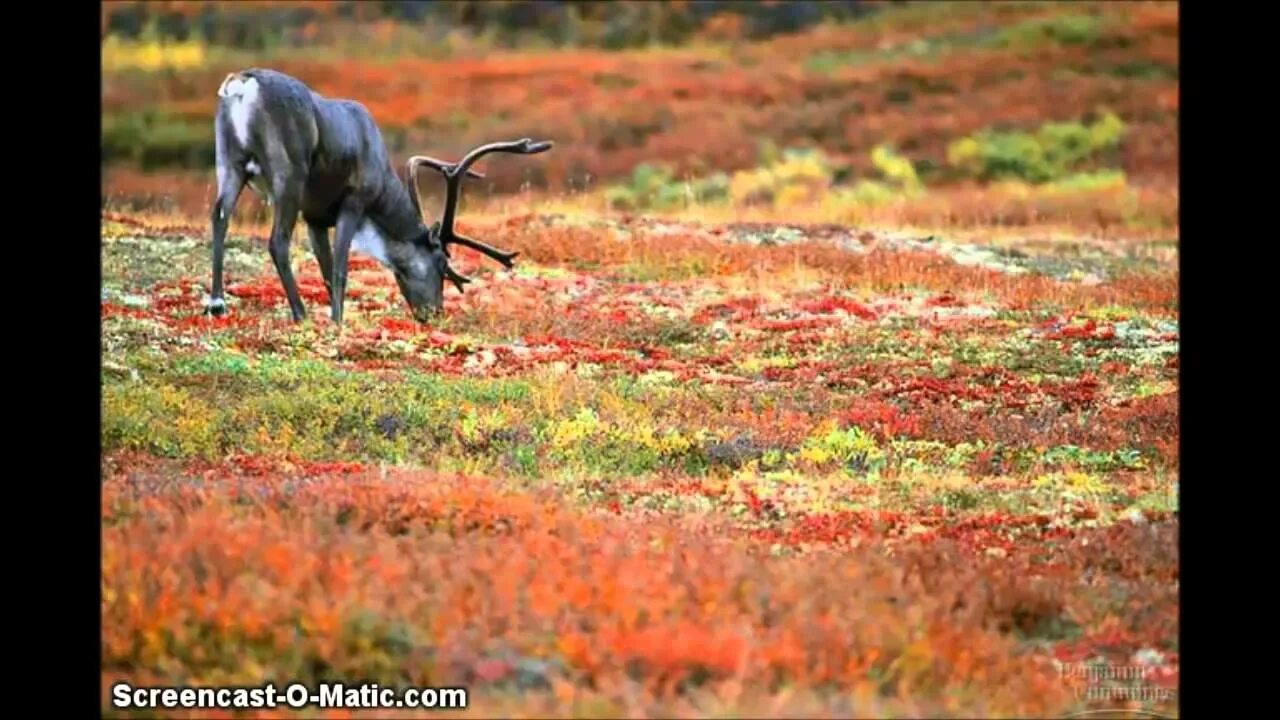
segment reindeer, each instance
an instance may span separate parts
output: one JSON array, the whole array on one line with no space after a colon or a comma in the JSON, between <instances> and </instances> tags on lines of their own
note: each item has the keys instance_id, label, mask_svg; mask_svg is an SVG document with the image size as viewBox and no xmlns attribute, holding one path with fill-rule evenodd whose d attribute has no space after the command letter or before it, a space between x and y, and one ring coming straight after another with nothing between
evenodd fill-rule
<instances>
[{"instance_id":1,"label":"reindeer","mask_svg":"<svg viewBox=\"0 0 1280 720\"><path fill-rule=\"evenodd\" d=\"M475 148L455 164L424 156L412 156L401 178L390 163L381 134L367 108L354 100L322 97L296 78L268 69L253 68L228 75L219 89L215 121L217 196L212 208L212 287L206 311L218 317L226 312L223 283L224 243L229 217L246 183L265 198L274 212L268 250L285 292L293 320L300 323L307 316L290 265L290 241L299 213L303 219L329 295L333 322L342 324L349 252L353 249L376 259L392 272L416 320L424 322L442 309L444 279L450 280L460 291L471 280L449 267L449 244L472 248L511 268L517 253L504 251L455 232L454 221L462 177L484 178L469 167L488 153L536 154L551 149L552 142L527 139L491 143ZM443 174L447 194L441 219L429 226L425 225L418 190L418 172L424 166ZM328 239L329 228L336 228L332 251Z\"/></svg>"}]
</instances>

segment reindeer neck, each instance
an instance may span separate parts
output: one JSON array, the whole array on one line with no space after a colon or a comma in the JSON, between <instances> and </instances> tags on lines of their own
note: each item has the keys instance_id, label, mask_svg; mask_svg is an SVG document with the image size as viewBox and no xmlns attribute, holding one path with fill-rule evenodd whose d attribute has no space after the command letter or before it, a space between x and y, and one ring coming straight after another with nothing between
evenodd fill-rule
<instances>
[{"instance_id":1,"label":"reindeer neck","mask_svg":"<svg viewBox=\"0 0 1280 720\"><path fill-rule=\"evenodd\" d=\"M366 208L365 216L377 223L391 241L402 243L412 242L424 235L428 230L403 184L392 174L383 185L382 193Z\"/></svg>"}]
</instances>

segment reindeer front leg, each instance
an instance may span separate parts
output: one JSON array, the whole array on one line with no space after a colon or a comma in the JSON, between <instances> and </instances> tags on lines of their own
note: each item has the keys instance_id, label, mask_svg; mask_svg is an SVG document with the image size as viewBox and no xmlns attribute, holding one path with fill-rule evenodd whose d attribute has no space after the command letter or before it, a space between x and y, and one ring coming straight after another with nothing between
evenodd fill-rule
<instances>
[{"instance_id":1,"label":"reindeer front leg","mask_svg":"<svg viewBox=\"0 0 1280 720\"><path fill-rule=\"evenodd\" d=\"M333 298L333 262L327 227L320 224L308 223L308 231L312 248L322 275L323 281L330 298Z\"/></svg>"},{"instance_id":2,"label":"reindeer front leg","mask_svg":"<svg viewBox=\"0 0 1280 720\"><path fill-rule=\"evenodd\" d=\"M333 248L332 265L332 282L330 290L331 316L336 325L342 323L350 251L355 234L363 219L363 211L353 205L346 205L340 212L337 221Z\"/></svg>"}]
</instances>

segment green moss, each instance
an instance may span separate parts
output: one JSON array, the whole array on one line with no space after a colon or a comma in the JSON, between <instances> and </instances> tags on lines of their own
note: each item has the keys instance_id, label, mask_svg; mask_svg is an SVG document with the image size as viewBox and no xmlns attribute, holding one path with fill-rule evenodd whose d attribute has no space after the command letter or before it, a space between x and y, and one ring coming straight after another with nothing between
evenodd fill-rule
<instances>
[{"instance_id":1,"label":"green moss","mask_svg":"<svg viewBox=\"0 0 1280 720\"><path fill-rule=\"evenodd\" d=\"M148 110L103 115L102 146L103 161L107 163L125 161L135 163L145 170L167 167L202 169L212 167L214 160L213 122L209 121L197 122L179 116Z\"/></svg>"},{"instance_id":2,"label":"green moss","mask_svg":"<svg viewBox=\"0 0 1280 720\"><path fill-rule=\"evenodd\" d=\"M983 180L1016 179L1036 183L1058 181L1063 189L1077 189L1113 185L1124 177L1112 171L1072 176L1086 163L1095 162L1116 149L1127 126L1115 113L1105 112L1092 123L1070 122L1053 122L1044 124L1034 132L1018 130L1006 131L988 129L952 142L947 149L948 164L964 173Z\"/></svg>"}]
</instances>

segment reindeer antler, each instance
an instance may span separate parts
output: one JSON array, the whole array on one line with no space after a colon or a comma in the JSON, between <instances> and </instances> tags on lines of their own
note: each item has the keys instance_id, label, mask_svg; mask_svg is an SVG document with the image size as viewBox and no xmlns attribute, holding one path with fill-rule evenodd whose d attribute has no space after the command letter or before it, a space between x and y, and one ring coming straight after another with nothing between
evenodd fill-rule
<instances>
[{"instance_id":1,"label":"reindeer antler","mask_svg":"<svg viewBox=\"0 0 1280 720\"><path fill-rule=\"evenodd\" d=\"M511 268L518 253L499 249L455 232L454 224L462 177L484 178L482 174L469 170L470 166L484 155L496 152L503 152L515 154L537 154L552 149L553 143L549 141L533 141L530 137L515 141L490 143L476 148L468 153L458 163L449 163L425 156L414 156L409 160L407 169L413 186L413 200L421 214L421 206L417 191L417 175L420 167L427 166L441 173L446 183L446 197L441 220L432 226L433 234L441 244L442 249L451 243L464 246L480 252ZM446 275L462 292L462 285L471 280L446 267Z\"/></svg>"},{"instance_id":2,"label":"reindeer antler","mask_svg":"<svg viewBox=\"0 0 1280 720\"><path fill-rule=\"evenodd\" d=\"M406 172L407 184L411 190L410 196L415 209L421 217L422 213L422 206L418 181L418 172L420 167L425 166L437 170L444 176L453 165L444 161L428 156L417 155L409 158L406 164ZM477 179L484 179L484 174L468 169L466 176Z\"/></svg>"}]
</instances>

